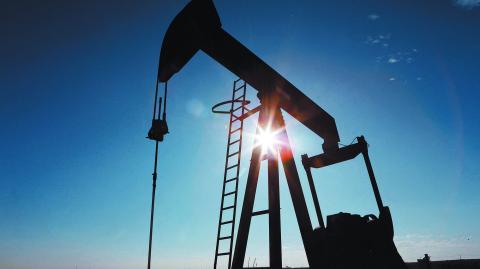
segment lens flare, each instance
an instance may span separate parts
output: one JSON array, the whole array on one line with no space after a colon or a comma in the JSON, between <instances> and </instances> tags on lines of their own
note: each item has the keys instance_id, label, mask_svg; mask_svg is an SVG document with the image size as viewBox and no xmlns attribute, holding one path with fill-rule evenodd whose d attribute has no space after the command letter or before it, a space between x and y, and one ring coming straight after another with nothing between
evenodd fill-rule
<instances>
[{"instance_id":1,"label":"lens flare","mask_svg":"<svg viewBox=\"0 0 480 269\"><path fill-rule=\"evenodd\" d=\"M282 130L280 129L279 129L272 131L270 127L271 126L268 126L264 129L259 126L257 132L258 133L254 135L255 141L254 148L257 147L262 147L262 155L265 154L270 153L275 154L277 149L277 145L282 144L282 142L278 139L277 138L277 134Z\"/></svg>"}]
</instances>

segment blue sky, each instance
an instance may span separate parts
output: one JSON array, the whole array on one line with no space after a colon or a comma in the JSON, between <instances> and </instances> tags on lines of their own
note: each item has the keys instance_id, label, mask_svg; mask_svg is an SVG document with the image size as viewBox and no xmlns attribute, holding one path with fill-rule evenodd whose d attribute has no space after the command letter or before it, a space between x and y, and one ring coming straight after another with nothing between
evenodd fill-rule
<instances>
[{"instance_id":1,"label":"blue sky","mask_svg":"<svg viewBox=\"0 0 480 269\"><path fill-rule=\"evenodd\" d=\"M63 1L6 3L1 11L0 80L0 268L144 268L146 264L150 194L154 144L144 138L149 127L159 47L168 24L187 1L98 1L68 3ZM478 1L409 1L388 2L382 1L243 1L235 4L217 1L216 5L225 29L252 50L335 117L342 142L347 145L356 135L364 134L370 144L371 157L385 205L391 206L395 226L397 247L405 260L412 261L430 252L432 259L480 258L480 217L479 122L480 77L478 71L480 59L480 10ZM234 75L200 52L169 84L169 134L160 147L159 177L153 253L155 268L208 268L212 265L224 162L227 118L209 113L212 105L229 97ZM324 215L343 211L364 214L376 211L366 172L359 160L314 172ZM283 180L281 190L284 266L298 266L306 263L288 192ZM287 115L287 127L298 163L301 153L316 154L321 151L322 140ZM267 265L267 217L259 217L253 221L247 255L260 266ZM266 205L265 177L262 173L255 208L264 209ZM246 174L252 142L246 138L241 173ZM254 118L245 123L251 133L255 128ZM300 169L303 188L308 186ZM307 196L310 212L314 213L311 201ZM248 95L253 99L256 94L251 88Z\"/></svg>"}]
</instances>

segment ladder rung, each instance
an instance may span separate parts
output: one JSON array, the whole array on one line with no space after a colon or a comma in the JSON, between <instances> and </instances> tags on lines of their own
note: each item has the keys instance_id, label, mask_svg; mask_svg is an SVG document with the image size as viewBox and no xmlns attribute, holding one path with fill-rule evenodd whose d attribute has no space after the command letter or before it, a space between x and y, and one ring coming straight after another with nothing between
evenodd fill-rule
<instances>
[{"instance_id":1,"label":"ladder rung","mask_svg":"<svg viewBox=\"0 0 480 269\"><path fill-rule=\"evenodd\" d=\"M269 212L269 210L260 210L262 211L257 211L252 213L252 216L256 216L266 214L270 213Z\"/></svg>"},{"instance_id":2,"label":"ladder rung","mask_svg":"<svg viewBox=\"0 0 480 269\"><path fill-rule=\"evenodd\" d=\"M217 253L217 257L218 256L230 255L230 252L225 252L221 253Z\"/></svg>"},{"instance_id":3,"label":"ladder rung","mask_svg":"<svg viewBox=\"0 0 480 269\"><path fill-rule=\"evenodd\" d=\"M230 191L232 192L225 193L224 196L228 196L233 194L237 192L235 191ZM233 207L232 206L232 208L233 208Z\"/></svg>"},{"instance_id":4,"label":"ladder rung","mask_svg":"<svg viewBox=\"0 0 480 269\"><path fill-rule=\"evenodd\" d=\"M242 127L240 127L230 132L230 134L232 134L242 129Z\"/></svg>"},{"instance_id":5,"label":"ladder rung","mask_svg":"<svg viewBox=\"0 0 480 269\"><path fill-rule=\"evenodd\" d=\"M237 87L235 90L235 92L236 92L246 87L246 84L241 85L238 89Z\"/></svg>"},{"instance_id":6,"label":"ladder rung","mask_svg":"<svg viewBox=\"0 0 480 269\"><path fill-rule=\"evenodd\" d=\"M220 223L221 225L233 223L233 220L229 220L231 221L225 221Z\"/></svg>"},{"instance_id":7,"label":"ladder rung","mask_svg":"<svg viewBox=\"0 0 480 269\"><path fill-rule=\"evenodd\" d=\"M237 178L237 177L236 177L229 179L224 182L226 183L233 181L238 179Z\"/></svg>"},{"instance_id":8,"label":"ladder rung","mask_svg":"<svg viewBox=\"0 0 480 269\"><path fill-rule=\"evenodd\" d=\"M234 209L232 208L234 208L233 204L232 206L230 206L222 208L222 210Z\"/></svg>"},{"instance_id":9,"label":"ladder rung","mask_svg":"<svg viewBox=\"0 0 480 269\"><path fill-rule=\"evenodd\" d=\"M231 236L225 236L223 237L219 237L218 240L221 240L230 239L233 237Z\"/></svg>"},{"instance_id":10,"label":"ladder rung","mask_svg":"<svg viewBox=\"0 0 480 269\"><path fill-rule=\"evenodd\" d=\"M240 142L240 139L234 141L230 143L228 144L231 145L232 145L236 143Z\"/></svg>"},{"instance_id":11,"label":"ladder rung","mask_svg":"<svg viewBox=\"0 0 480 269\"><path fill-rule=\"evenodd\" d=\"M237 111L243 107L245 106L242 105L240 106L239 107L232 110L231 112L233 112Z\"/></svg>"},{"instance_id":12,"label":"ladder rung","mask_svg":"<svg viewBox=\"0 0 480 269\"><path fill-rule=\"evenodd\" d=\"M233 168L238 167L238 164L234 164L236 165L233 165L229 167L225 168L228 170Z\"/></svg>"},{"instance_id":13,"label":"ladder rung","mask_svg":"<svg viewBox=\"0 0 480 269\"><path fill-rule=\"evenodd\" d=\"M238 151L234 153L228 155L228 157L231 157L238 154L240 152Z\"/></svg>"}]
</instances>

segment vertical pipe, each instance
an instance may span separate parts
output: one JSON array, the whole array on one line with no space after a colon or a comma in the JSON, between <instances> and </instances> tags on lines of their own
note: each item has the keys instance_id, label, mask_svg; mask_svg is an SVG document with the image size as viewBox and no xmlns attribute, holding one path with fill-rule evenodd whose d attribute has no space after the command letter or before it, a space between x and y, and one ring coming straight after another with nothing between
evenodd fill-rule
<instances>
[{"instance_id":1,"label":"vertical pipe","mask_svg":"<svg viewBox=\"0 0 480 269\"><path fill-rule=\"evenodd\" d=\"M168 86L168 82L169 81L165 82L164 95L164 101L163 116L163 120L166 120L166 113L167 105L166 107L167 95ZM159 112L159 119L160 117L160 110ZM161 100L160 98L160 102L161 104ZM161 106L160 107L161 109Z\"/></svg>"},{"instance_id":2,"label":"vertical pipe","mask_svg":"<svg viewBox=\"0 0 480 269\"><path fill-rule=\"evenodd\" d=\"M148 255L147 269L151 269L151 260L152 238L153 229L154 215L155 199L156 189L157 173L158 153L158 149L159 141L156 141L155 150L154 167L154 171L152 175L152 192L150 222L149 240ZM162 104L161 103L162 99L161 96L159 102L158 117L159 117L161 109ZM153 119L155 119L156 105L156 99L155 101L155 105ZM158 83L157 81L157 86L155 98L157 98L158 87Z\"/></svg>"},{"instance_id":3,"label":"vertical pipe","mask_svg":"<svg viewBox=\"0 0 480 269\"><path fill-rule=\"evenodd\" d=\"M154 106L152 120L155 119L156 112L157 106L158 90L159 81L157 79L156 84L155 93L154 102Z\"/></svg>"},{"instance_id":4,"label":"vertical pipe","mask_svg":"<svg viewBox=\"0 0 480 269\"><path fill-rule=\"evenodd\" d=\"M156 189L157 171L157 166L158 146L159 142L157 141L156 140L155 155L154 167L153 178L153 182L151 206L150 225L149 239L148 258L148 262L147 269L150 269L151 265L151 259L152 239L153 226L154 216L155 196Z\"/></svg>"}]
</instances>

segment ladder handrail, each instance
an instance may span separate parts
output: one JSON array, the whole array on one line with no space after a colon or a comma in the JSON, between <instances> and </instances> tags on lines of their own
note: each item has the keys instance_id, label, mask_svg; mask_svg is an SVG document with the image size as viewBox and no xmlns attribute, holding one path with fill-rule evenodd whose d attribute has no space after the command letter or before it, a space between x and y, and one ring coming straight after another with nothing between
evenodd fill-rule
<instances>
[{"instance_id":1,"label":"ladder handrail","mask_svg":"<svg viewBox=\"0 0 480 269\"><path fill-rule=\"evenodd\" d=\"M240 168L243 131L243 116L246 110L246 106L251 102L245 100L246 98L246 83L240 79L236 79L233 84L232 95L232 99L228 101L222 102L212 107L212 112L226 114L230 114L229 123L227 145L223 181L220 211L218 225L214 265L214 269L217 269L218 256L228 256L228 269L231 268L233 242L234 236L236 212L239 176ZM229 250L225 251L219 252L219 245L221 240L229 240ZM231 225L230 235L222 235L221 233L223 225ZM223 220L224 211L228 210L233 210L232 216L232 220ZM233 205L225 206L225 197L229 197L233 195ZM216 108L231 103L230 110L226 111L219 110ZM234 190L226 192L226 187L230 182L234 182L235 186ZM232 137L236 132L240 132L238 138L232 142ZM240 122L240 126L233 129L233 124L238 121ZM232 179L232 173L228 171L233 169L237 169L234 173L235 176ZM236 158L236 162L229 163L230 158ZM234 153L231 154L231 147L235 147ZM236 108L234 107L236 103L240 103L240 106ZM241 115L234 115L238 110ZM241 95L237 96L237 91ZM241 87L237 85L241 83ZM236 145L234 145L238 143L238 149ZM228 174L231 177L227 178Z\"/></svg>"}]
</instances>

